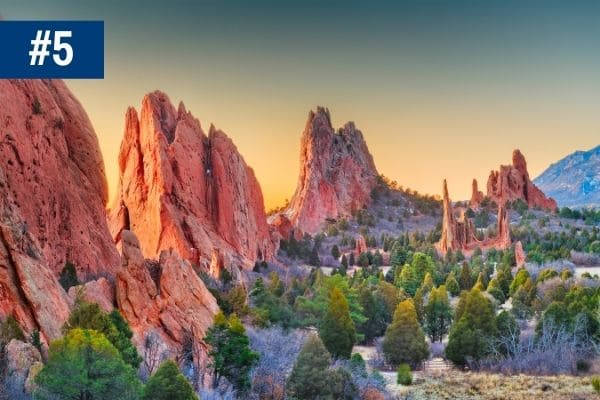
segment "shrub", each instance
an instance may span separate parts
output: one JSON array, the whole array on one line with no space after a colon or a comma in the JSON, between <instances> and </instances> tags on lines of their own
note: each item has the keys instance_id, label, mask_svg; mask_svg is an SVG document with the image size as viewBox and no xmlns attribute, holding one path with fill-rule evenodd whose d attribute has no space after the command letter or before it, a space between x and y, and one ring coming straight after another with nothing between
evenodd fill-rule
<instances>
[{"instance_id":1,"label":"shrub","mask_svg":"<svg viewBox=\"0 0 600 400\"><path fill-rule=\"evenodd\" d=\"M34 115L38 115L42 114L42 109L41 104L38 98L36 97L33 102L32 105L32 112Z\"/></svg>"},{"instance_id":2,"label":"shrub","mask_svg":"<svg viewBox=\"0 0 600 400\"><path fill-rule=\"evenodd\" d=\"M13 315L9 315L0 325L0 346L8 344L12 339L15 339L23 341L25 338L24 334L19 324Z\"/></svg>"},{"instance_id":3,"label":"shrub","mask_svg":"<svg viewBox=\"0 0 600 400\"><path fill-rule=\"evenodd\" d=\"M79 285L79 283L74 264L68 261L67 261L63 269L60 274L59 282L65 291L68 291L70 287Z\"/></svg>"},{"instance_id":4,"label":"shrub","mask_svg":"<svg viewBox=\"0 0 600 400\"><path fill-rule=\"evenodd\" d=\"M190 384L180 372L177 366L172 360L168 360L161 365L155 374L151 376L144 388L143 400L199 400Z\"/></svg>"},{"instance_id":5,"label":"shrub","mask_svg":"<svg viewBox=\"0 0 600 400\"><path fill-rule=\"evenodd\" d=\"M35 379L38 386L35 395L35 399L115 399L130 400L138 399L141 391L141 384L133 368L124 362L116 348L108 341L104 335L94 330L72 329L64 338L51 342L48 361Z\"/></svg>"},{"instance_id":6,"label":"shrub","mask_svg":"<svg viewBox=\"0 0 600 400\"><path fill-rule=\"evenodd\" d=\"M596 376L591 379L591 383L594 390L597 394L600 394L600 376Z\"/></svg>"},{"instance_id":7,"label":"shrub","mask_svg":"<svg viewBox=\"0 0 600 400\"><path fill-rule=\"evenodd\" d=\"M411 369L409 365L405 363L403 363L398 367L397 372L397 383L403 385L411 385L412 383L412 374Z\"/></svg>"}]
</instances>

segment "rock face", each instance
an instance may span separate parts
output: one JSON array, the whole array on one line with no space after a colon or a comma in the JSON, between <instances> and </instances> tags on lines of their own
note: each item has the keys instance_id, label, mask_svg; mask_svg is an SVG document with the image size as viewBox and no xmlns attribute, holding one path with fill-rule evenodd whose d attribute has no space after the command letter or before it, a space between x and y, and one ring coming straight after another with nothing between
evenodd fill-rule
<instances>
[{"instance_id":1,"label":"rock face","mask_svg":"<svg viewBox=\"0 0 600 400\"><path fill-rule=\"evenodd\" d=\"M43 341L61 337L61 328L69 313L69 300L56 278L68 260L76 265L79 278L84 280L113 273L119 264L119 257L106 225L105 207L107 192L103 163L95 133L83 108L61 81L31 80L0 80L0 188L0 319L12 314L26 332L39 329Z\"/></svg>"},{"instance_id":2,"label":"rock face","mask_svg":"<svg viewBox=\"0 0 600 400\"><path fill-rule=\"evenodd\" d=\"M536 207L552 211L556 211L557 205L555 200L546 196L530 179L527 169L527 164L525 158L518 149L513 151L512 161L512 165L502 165L498 171L491 171L487 184L487 196L499 205L504 205L508 202L518 200L522 200L530 207Z\"/></svg>"},{"instance_id":3,"label":"rock face","mask_svg":"<svg viewBox=\"0 0 600 400\"><path fill-rule=\"evenodd\" d=\"M43 366L41 355L37 348L28 343L13 339L8 344L5 349L5 354L7 363L5 374L5 388L12 398L29 398L32 387L31 388L32 373L39 372L39 367Z\"/></svg>"},{"instance_id":4,"label":"rock face","mask_svg":"<svg viewBox=\"0 0 600 400\"><path fill-rule=\"evenodd\" d=\"M69 288L68 293L70 301L74 303L81 290L83 297L86 301L96 303L106 312L110 312L114 307L114 288L106 278L102 277L97 280L93 280L85 283L85 284Z\"/></svg>"},{"instance_id":5,"label":"rock face","mask_svg":"<svg viewBox=\"0 0 600 400\"><path fill-rule=\"evenodd\" d=\"M478 183L476 179L473 179L472 184L472 193L471 198L469 204L472 208L478 208L481 203L484 199L484 195L482 191L480 191L478 187Z\"/></svg>"},{"instance_id":6,"label":"rock face","mask_svg":"<svg viewBox=\"0 0 600 400\"><path fill-rule=\"evenodd\" d=\"M526 261L526 255L523 248L521 241L517 241L515 244L515 250L514 248L516 264L517 268L520 268L524 266Z\"/></svg>"},{"instance_id":7,"label":"rock face","mask_svg":"<svg viewBox=\"0 0 600 400\"><path fill-rule=\"evenodd\" d=\"M561 207L571 207L578 208L585 207L596 208L600 207L600 145L587 151L577 151L556 162L551 165L538 177L533 181L537 186L546 193L554 198Z\"/></svg>"},{"instance_id":8,"label":"rock face","mask_svg":"<svg viewBox=\"0 0 600 400\"><path fill-rule=\"evenodd\" d=\"M177 353L189 337L195 338L194 345L201 346L201 341L218 310L217 302L187 260L182 260L174 250L161 251L158 264L144 259L138 240L131 231L123 230L121 234L122 258L122 269L117 273L116 284L116 299L119 310L129 322L134 334L133 341L143 355L145 341L150 332L155 334L161 348Z\"/></svg>"},{"instance_id":9,"label":"rock face","mask_svg":"<svg viewBox=\"0 0 600 400\"><path fill-rule=\"evenodd\" d=\"M510 223L507 208L503 205L499 205L497 219L497 233L496 237L491 237L480 240L477 238L475 229L472 221L466 216L464 208L454 208L449 197L446 180L444 180L443 189L443 210L442 233L440 240L436 245L439 252L444 255L450 250L455 251L459 251L468 256L478 247L483 250L492 248L501 249L505 249L511 246L510 229ZM455 215L458 210L459 218Z\"/></svg>"},{"instance_id":10,"label":"rock face","mask_svg":"<svg viewBox=\"0 0 600 400\"><path fill-rule=\"evenodd\" d=\"M360 254L364 252L368 252L368 246L365 237L361 234L357 237L355 247L355 253L357 257L361 255Z\"/></svg>"},{"instance_id":11,"label":"rock face","mask_svg":"<svg viewBox=\"0 0 600 400\"><path fill-rule=\"evenodd\" d=\"M352 122L348 122L336 133L332 127L329 111L319 106L315 112L310 111L301 142L300 173L296 190L285 213L294 227L306 233L313 234L318 232L325 219L349 215L353 211L361 208L369 203L372 189L376 186L378 173L362 134Z\"/></svg>"},{"instance_id":12,"label":"rock face","mask_svg":"<svg viewBox=\"0 0 600 400\"><path fill-rule=\"evenodd\" d=\"M256 260L270 260L276 252L266 220L262 192L251 168L247 166L234 144L224 133L211 126L207 136L203 131L198 120L186 111L182 103L175 109L166 95L158 91L146 95L143 100L140 115L132 107L127 111L124 136L119 155L120 178L116 199L110 212L109 223L113 237L118 243L122 231L127 228L137 234L144 257L155 258L165 249L173 248L186 259L194 263L199 262L208 270L213 248L219 248L226 262L251 267Z\"/></svg>"},{"instance_id":13,"label":"rock face","mask_svg":"<svg viewBox=\"0 0 600 400\"><path fill-rule=\"evenodd\" d=\"M118 254L113 244L105 222L106 216L105 207L108 194L103 162L96 135L84 110L62 81L48 80L0 80L0 167L4 175L4 186L0 188L0 198L10 194L19 211L23 230L36 239L44 262L56 274L61 271L66 261L75 263L80 278L95 277L114 270L119 263Z\"/></svg>"}]
</instances>

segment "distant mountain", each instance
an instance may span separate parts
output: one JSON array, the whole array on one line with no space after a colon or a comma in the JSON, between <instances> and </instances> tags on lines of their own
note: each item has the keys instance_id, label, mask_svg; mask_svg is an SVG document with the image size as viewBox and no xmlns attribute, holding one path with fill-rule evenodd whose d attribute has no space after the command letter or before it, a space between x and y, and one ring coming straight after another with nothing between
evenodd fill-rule
<instances>
[{"instance_id":1,"label":"distant mountain","mask_svg":"<svg viewBox=\"0 0 600 400\"><path fill-rule=\"evenodd\" d=\"M554 163L535 179L534 183L548 195L552 197L557 201L559 206L576 207L600 207L600 145L588 151L577 151Z\"/></svg>"}]
</instances>

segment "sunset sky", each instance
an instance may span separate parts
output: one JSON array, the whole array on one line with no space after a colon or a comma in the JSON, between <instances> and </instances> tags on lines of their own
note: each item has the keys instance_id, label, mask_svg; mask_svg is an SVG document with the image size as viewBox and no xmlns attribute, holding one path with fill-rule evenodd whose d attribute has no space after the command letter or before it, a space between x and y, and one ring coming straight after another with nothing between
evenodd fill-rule
<instances>
[{"instance_id":1,"label":"sunset sky","mask_svg":"<svg viewBox=\"0 0 600 400\"><path fill-rule=\"evenodd\" d=\"M86 108L100 140L112 194L117 182L117 154L123 131L125 110L130 104L138 108L144 94L157 88L167 93L175 104L182 100L207 130L211 122L230 135L261 183L268 209L292 195L298 174L300 136L309 110L321 104L329 108L336 127L351 119L362 130L380 172L404 185L429 194L439 194L443 177L448 179L451 198L468 198L472 177L484 185L490 170L510 161L512 148L520 148L528 160L530 173L534 178L551 163L577 149L585 150L600 144L600 1L449 1L379 2L323 1L276 2L272 1L127 1L42 1L2 0L0 14L6 19L89 19L105 21L105 80L72 80L67 83Z\"/></svg>"}]
</instances>

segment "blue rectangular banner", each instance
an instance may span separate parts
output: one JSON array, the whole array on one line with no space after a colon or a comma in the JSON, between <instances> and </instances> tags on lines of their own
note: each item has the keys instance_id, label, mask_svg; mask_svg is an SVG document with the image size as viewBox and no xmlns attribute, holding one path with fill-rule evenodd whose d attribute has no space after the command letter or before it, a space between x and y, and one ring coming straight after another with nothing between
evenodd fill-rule
<instances>
[{"instance_id":1,"label":"blue rectangular banner","mask_svg":"<svg viewBox=\"0 0 600 400\"><path fill-rule=\"evenodd\" d=\"M0 21L0 78L104 78L104 21Z\"/></svg>"}]
</instances>

